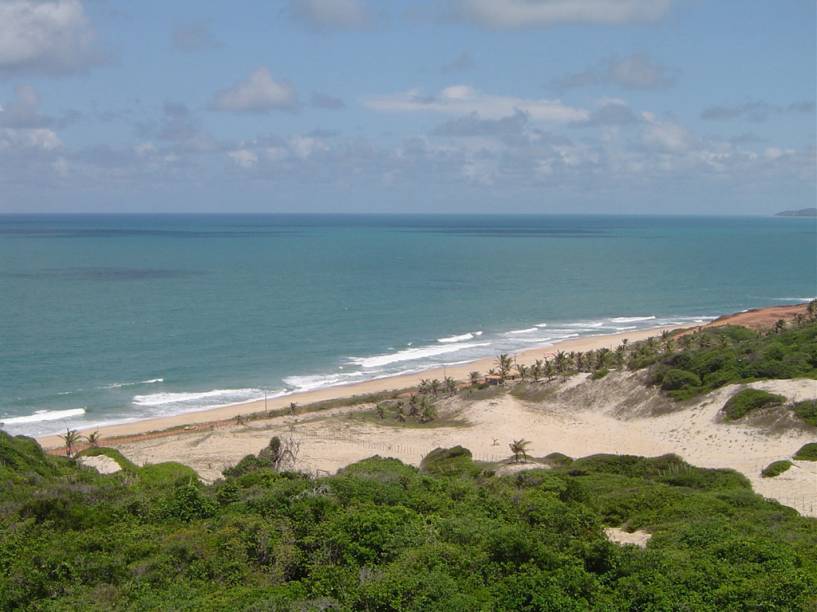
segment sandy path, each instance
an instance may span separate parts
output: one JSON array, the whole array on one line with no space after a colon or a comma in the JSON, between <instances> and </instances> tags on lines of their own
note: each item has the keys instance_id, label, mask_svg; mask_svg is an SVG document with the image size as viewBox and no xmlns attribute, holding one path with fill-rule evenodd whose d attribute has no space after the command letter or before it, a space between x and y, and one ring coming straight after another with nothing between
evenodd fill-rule
<instances>
[{"instance_id":1,"label":"sandy path","mask_svg":"<svg viewBox=\"0 0 817 612\"><path fill-rule=\"evenodd\" d=\"M815 432L792 430L772 435L757 427L719 422L717 415L724 402L737 388L728 386L681 410L658 416L622 416L619 403L622 397L610 393L605 399L603 381L585 381L583 374L573 378L552 402L526 403L504 394L495 399L464 403L460 416L469 422L465 427L409 428L375 424L347 418L349 413L366 407L336 409L307 417L283 417L201 434L186 434L120 445L120 450L137 463L178 460L192 466L208 481L218 477L223 467L234 464L247 453L257 453L273 435L293 435L301 441L300 468L315 473L331 473L348 464L376 454L393 457L416 466L431 449L460 444L470 449L477 460L494 461L509 457L508 442L521 437L531 441L531 454L541 456L558 451L575 458L601 452L654 456L674 452L692 464L703 467L730 467L746 475L758 493L778 500L808 515L817 516L817 463L795 462L796 467L773 479L760 478L760 470L774 460L788 458L806 442L815 441ZM794 401L817 397L817 382L810 380L761 382L751 385L779 393ZM589 404L583 400L597 398Z\"/></svg>"}]
</instances>

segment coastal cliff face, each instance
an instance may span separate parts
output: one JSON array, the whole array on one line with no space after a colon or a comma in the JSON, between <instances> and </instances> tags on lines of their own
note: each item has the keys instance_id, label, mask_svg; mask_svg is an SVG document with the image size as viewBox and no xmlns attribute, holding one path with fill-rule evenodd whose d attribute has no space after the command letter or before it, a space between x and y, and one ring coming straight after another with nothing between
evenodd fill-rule
<instances>
[{"instance_id":1,"label":"coastal cliff face","mask_svg":"<svg viewBox=\"0 0 817 612\"><path fill-rule=\"evenodd\" d=\"M788 210L777 213L775 216L784 217L817 217L817 207L813 207L811 208L807 208L796 210Z\"/></svg>"}]
</instances>

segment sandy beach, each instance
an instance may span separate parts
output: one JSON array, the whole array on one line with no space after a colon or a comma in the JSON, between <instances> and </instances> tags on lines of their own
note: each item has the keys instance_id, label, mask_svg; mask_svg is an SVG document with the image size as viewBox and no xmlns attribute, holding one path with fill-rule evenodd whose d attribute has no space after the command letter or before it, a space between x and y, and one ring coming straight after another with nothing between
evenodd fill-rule
<instances>
[{"instance_id":1,"label":"sandy beach","mask_svg":"<svg viewBox=\"0 0 817 612\"><path fill-rule=\"evenodd\" d=\"M285 408L292 402L302 405L323 401L378 392L403 389L415 386L423 379L442 379L448 375L459 381L466 380L471 371L478 371L483 374L495 366L495 358L486 358L465 364L430 369L414 374L393 376L346 385L340 385L268 399L229 405L197 411L100 427L89 427L85 431L99 430L102 438L108 439L116 437L131 436L188 426L232 419L237 416ZM684 326L668 326L611 334L584 337L566 340L546 347L535 348L514 354L517 361L527 365L538 359L553 355L558 351L586 351L604 348L613 349L624 341L634 342L658 335L665 330L679 329ZM51 449L60 447L62 442L58 435L48 435L37 439L44 448Z\"/></svg>"},{"instance_id":2,"label":"sandy beach","mask_svg":"<svg viewBox=\"0 0 817 612\"><path fill-rule=\"evenodd\" d=\"M814 428L754 422L726 423L720 416L721 407L743 385L730 385L690 402L673 402L654 387L644 386L643 373L615 372L596 382L583 373L550 384L547 392L529 398L495 388L496 394L471 398L465 393L441 401L441 422L413 428L371 418L373 403L347 404L312 411L308 404L366 394L411 388L424 379L451 377L463 381L471 371L486 372L496 364L489 358L467 364L302 393L260 401L100 428L102 445L115 447L137 464L179 461L193 467L206 482L219 478L223 469L237 463L244 455L258 453L274 435L294 438L301 444L297 469L327 475L353 462L378 454L397 458L417 466L425 454L437 447L466 446L477 460L494 462L508 459L508 442L521 437L531 441L534 457L559 452L576 458L602 452L651 456L673 453L699 467L732 468L746 475L757 492L795 508L803 514L817 516L817 470L812 462L796 461L793 468L777 478L761 478L760 471L774 460L789 459L801 445L814 441ZM560 351L588 351L643 340L672 327L578 338L514 355L519 362L527 364ZM759 309L722 317L709 324L715 326L732 322L754 328L782 318L791 319L805 311L805 305ZM749 386L784 395L790 402L817 398L817 381L806 379L758 381ZM63 444L56 435L38 440L55 453ZM288 407L294 401L301 407L296 414L265 414ZM253 420L234 418L254 414Z\"/></svg>"}]
</instances>

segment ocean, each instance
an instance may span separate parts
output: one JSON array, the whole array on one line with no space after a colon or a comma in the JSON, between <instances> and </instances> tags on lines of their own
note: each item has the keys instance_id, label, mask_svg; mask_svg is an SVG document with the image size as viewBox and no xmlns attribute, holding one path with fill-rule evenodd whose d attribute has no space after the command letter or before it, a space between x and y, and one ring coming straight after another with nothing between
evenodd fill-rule
<instances>
[{"instance_id":1,"label":"ocean","mask_svg":"<svg viewBox=\"0 0 817 612\"><path fill-rule=\"evenodd\" d=\"M139 215L0 215L0 422L7 432L33 435L184 412L459 363L504 352L549 345L562 339L676 323L700 323L719 315L757 306L805 301L817 295L817 227L813 219L741 217L719 218L612 216Z\"/></svg>"}]
</instances>

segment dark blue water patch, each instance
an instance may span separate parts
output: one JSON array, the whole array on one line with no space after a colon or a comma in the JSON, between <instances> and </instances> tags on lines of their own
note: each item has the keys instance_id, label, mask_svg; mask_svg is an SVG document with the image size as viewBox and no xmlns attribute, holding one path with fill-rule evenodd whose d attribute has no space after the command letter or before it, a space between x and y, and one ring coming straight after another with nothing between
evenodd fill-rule
<instances>
[{"instance_id":1,"label":"dark blue water patch","mask_svg":"<svg viewBox=\"0 0 817 612\"><path fill-rule=\"evenodd\" d=\"M83 281L97 281L101 282L176 279L185 278L207 274L207 271L195 270L138 268L94 267L71 267L67 268L48 268L30 272L6 272L0 273L0 277L37 280L48 279Z\"/></svg>"}]
</instances>

